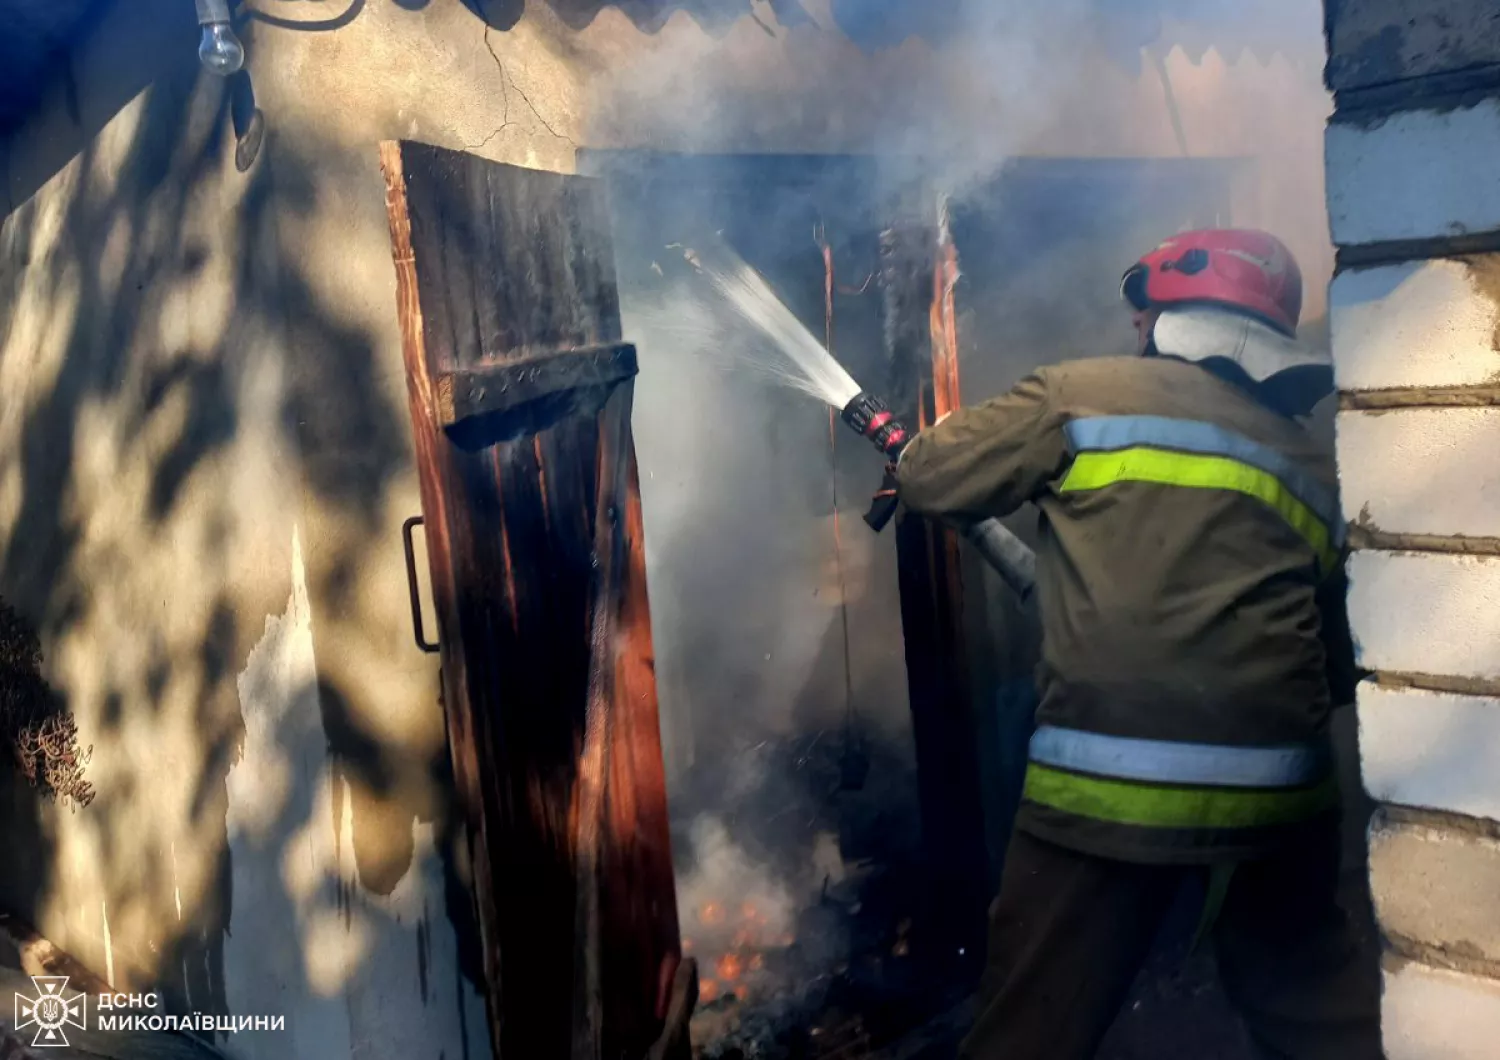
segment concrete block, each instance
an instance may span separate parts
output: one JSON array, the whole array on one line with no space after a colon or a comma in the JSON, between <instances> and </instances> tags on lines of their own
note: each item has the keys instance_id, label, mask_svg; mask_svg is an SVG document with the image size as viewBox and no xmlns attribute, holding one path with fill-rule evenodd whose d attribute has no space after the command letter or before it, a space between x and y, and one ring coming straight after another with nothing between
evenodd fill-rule
<instances>
[{"instance_id":1,"label":"concrete block","mask_svg":"<svg viewBox=\"0 0 1500 1060\"><path fill-rule=\"evenodd\" d=\"M1382 1011L1383 1044L1387 1060L1493 1060L1500 1046L1500 982L1410 963L1385 972Z\"/></svg>"},{"instance_id":2,"label":"concrete block","mask_svg":"<svg viewBox=\"0 0 1500 1060\"><path fill-rule=\"evenodd\" d=\"M1386 932L1438 948L1455 958L1500 962L1500 846L1500 842L1452 829L1405 824L1373 827L1370 834L1370 877L1377 918Z\"/></svg>"},{"instance_id":3,"label":"concrete block","mask_svg":"<svg viewBox=\"0 0 1500 1060\"><path fill-rule=\"evenodd\" d=\"M1500 382L1500 255L1484 255L1462 260L1436 259L1342 272L1330 286L1330 325L1338 386L1345 391L1406 387L1448 387L1490 385Z\"/></svg>"},{"instance_id":4,"label":"concrete block","mask_svg":"<svg viewBox=\"0 0 1500 1060\"><path fill-rule=\"evenodd\" d=\"M1326 5L1329 34L1328 84L1337 92L1500 62L1500 7L1471 0L1330 0Z\"/></svg>"},{"instance_id":5,"label":"concrete block","mask_svg":"<svg viewBox=\"0 0 1500 1060\"><path fill-rule=\"evenodd\" d=\"M1442 675L1491 680L1500 679L1500 557L1401 552L1357 551L1349 558L1349 613L1361 665L1374 670Z\"/></svg>"},{"instance_id":6,"label":"concrete block","mask_svg":"<svg viewBox=\"0 0 1500 1060\"><path fill-rule=\"evenodd\" d=\"M1337 448L1345 519L1387 533L1449 536L1500 537L1500 439L1500 407L1408 409L1373 412L1344 411L1337 416Z\"/></svg>"},{"instance_id":7,"label":"concrete block","mask_svg":"<svg viewBox=\"0 0 1500 1060\"><path fill-rule=\"evenodd\" d=\"M1360 686L1358 699L1359 741L1364 784L1371 797L1380 801L1500 820L1500 777L1494 766L1500 759L1500 698L1386 688L1367 681Z\"/></svg>"},{"instance_id":8,"label":"concrete block","mask_svg":"<svg viewBox=\"0 0 1500 1060\"><path fill-rule=\"evenodd\" d=\"M1325 141L1327 193L1333 242L1346 246L1392 241L1440 238L1500 231L1500 99L1490 98L1460 109L1407 111L1366 125L1337 123L1329 125Z\"/></svg>"}]
</instances>

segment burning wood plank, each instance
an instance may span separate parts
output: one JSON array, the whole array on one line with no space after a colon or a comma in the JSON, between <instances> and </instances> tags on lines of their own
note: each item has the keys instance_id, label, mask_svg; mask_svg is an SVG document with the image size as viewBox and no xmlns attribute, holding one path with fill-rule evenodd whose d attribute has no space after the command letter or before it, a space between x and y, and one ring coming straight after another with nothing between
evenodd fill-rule
<instances>
[{"instance_id":1,"label":"burning wood plank","mask_svg":"<svg viewBox=\"0 0 1500 1060\"><path fill-rule=\"evenodd\" d=\"M896 526L900 597L924 846L929 870L927 960L938 959L944 972L976 973L983 949L988 867L972 696L963 617L964 591L957 534L934 522L903 513ZM881 233L881 283L890 371L889 405L899 420L927 427L960 403L953 290L959 274L957 257L943 210L937 224L904 223Z\"/></svg>"}]
</instances>

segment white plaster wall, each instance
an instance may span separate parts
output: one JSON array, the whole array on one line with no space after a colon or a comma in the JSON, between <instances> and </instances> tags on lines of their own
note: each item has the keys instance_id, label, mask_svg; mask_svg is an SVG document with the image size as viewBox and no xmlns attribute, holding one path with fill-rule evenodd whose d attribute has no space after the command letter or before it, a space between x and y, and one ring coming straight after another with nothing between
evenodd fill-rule
<instances>
[{"instance_id":1,"label":"white plaster wall","mask_svg":"<svg viewBox=\"0 0 1500 1060\"><path fill-rule=\"evenodd\" d=\"M1350 559L1349 611L1361 666L1472 689L1468 696L1364 682L1359 689L1358 715L1363 782L1375 800L1447 814L1500 819L1500 699L1486 693L1500 674L1500 556L1361 550ZM1332 123L1325 138L1330 229L1339 247L1484 235L1500 230L1500 97ZM1351 269L1336 278L1329 293L1337 385L1348 394L1399 388L1494 387L1500 380L1500 295L1494 254ZM1480 405L1341 412L1336 423L1341 486L1348 519L1393 534L1493 537L1500 531L1500 475L1494 455L1500 439L1500 409ZM1473 971L1500 953L1495 926L1500 903L1500 843L1434 814L1412 824L1402 815L1371 830L1371 887L1382 930L1420 945L1433 965L1454 962ZM1495 23L1481 5L1378 0L1341 7L1332 14L1329 77L1341 88L1461 69L1487 48ZM1385 1054L1392 1060L1478 1060L1496 1055L1500 1034L1500 980L1388 958L1382 1007Z\"/></svg>"},{"instance_id":2,"label":"white plaster wall","mask_svg":"<svg viewBox=\"0 0 1500 1060\"><path fill-rule=\"evenodd\" d=\"M485 1057L490 1049L483 997L458 972L457 938L446 915L442 870L430 824L418 825L413 864L391 895L373 895L360 886L353 846L353 800L348 782L331 768L317 691L311 608L301 542L294 530L292 549L292 592L283 615L266 619L265 631L237 681L245 726L243 752L228 776L228 821L234 912L225 946L225 989L230 1010L240 1015L285 1017L285 1032L238 1032L225 1043L229 1052L246 1060L318 1060L325 1057L403 1058L436 1050L439 1055Z\"/></svg>"},{"instance_id":3,"label":"white plaster wall","mask_svg":"<svg viewBox=\"0 0 1500 1060\"><path fill-rule=\"evenodd\" d=\"M1404 963L1385 974L1382 1019L1386 1060L1493 1060L1500 1037L1500 983L1411 963Z\"/></svg>"},{"instance_id":4,"label":"white plaster wall","mask_svg":"<svg viewBox=\"0 0 1500 1060\"><path fill-rule=\"evenodd\" d=\"M74 57L80 122L56 99L9 151L10 178L35 184L0 236L0 538L7 598L40 626L49 680L66 700L94 754L95 804L73 813L4 795L4 902L125 992L159 988L189 1010L285 1018L285 1031L235 1033L222 1043L232 1055L297 1060L331 1057L488 1056L484 1004L462 975L436 829L443 801L428 766L445 748L435 662L412 645L399 524L417 509L381 182L372 144L355 148L311 134L295 115L332 102L263 94L272 139L249 174L236 172L219 81L202 76L170 17L183 9L169 0L110 11L100 36ZM259 51L263 83L284 70L269 46ZM77 156L45 180L48 167L70 148Z\"/></svg>"},{"instance_id":5,"label":"white plaster wall","mask_svg":"<svg viewBox=\"0 0 1500 1060\"><path fill-rule=\"evenodd\" d=\"M1388 410L1377 412L1342 412L1337 419L1337 443L1343 504L1347 520L1389 533L1500 537L1500 413L1499 407Z\"/></svg>"},{"instance_id":6,"label":"white plaster wall","mask_svg":"<svg viewBox=\"0 0 1500 1060\"><path fill-rule=\"evenodd\" d=\"M1347 391L1403 387L1444 387L1492 385L1500 378L1500 358L1496 338L1500 323L1500 296L1480 283L1473 263L1458 260L1434 259L1343 272L1333 280L1330 291L1330 319L1338 387Z\"/></svg>"},{"instance_id":7,"label":"white plaster wall","mask_svg":"<svg viewBox=\"0 0 1500 1060\"><path fill-rule=\"evenodd\" d=\"M1358 551L1349 559L1349 610L1360 664L1368 669L1496 680L1500 673L1500 557L1401 552Z\"/></svg>"},{"instance_id":8,"label":"white plaster wall","mask_svg":"<svg viewBox=\"0 0 1500 1060\"><path fill-rule=\"evenodd\" d=\"M1470 106L1446 110L1417 110L1404 112L1363 125L1335 123L1329 126L1326 142L1329 217L1334 243L1343 246L1401 240L1451 237L1500 230L1500 99L1487 99Z\"/></svg>"},{"instance_id":9,"label":"white plaster wall","mask_svg":"<svg viewBox=\"0 0 1500 1060\"><path fill-rule=\"evenodd\" d=\"M1370 681L1360 685L1358 700L1359 736L1365 786L1375 800L1500 820L1500 784L1496 783L1496 764L1500 762L1500 698L1383 687Z\"/></svg>"},{"instance_id":10,"label":"white plaster wall","mask_svg":"<svg viewBox=\"0 0 1500 1060\"><path fill-rule=\"evenodd\" d=\"M1388 933L1473 960L1495 961L1500 958L1500 919L1493 916L1493 903L1500 890L1500 841L1454 829L1388 822L1372 828L1370 858L1377 914Z\"/></svg>"}]
</instances>

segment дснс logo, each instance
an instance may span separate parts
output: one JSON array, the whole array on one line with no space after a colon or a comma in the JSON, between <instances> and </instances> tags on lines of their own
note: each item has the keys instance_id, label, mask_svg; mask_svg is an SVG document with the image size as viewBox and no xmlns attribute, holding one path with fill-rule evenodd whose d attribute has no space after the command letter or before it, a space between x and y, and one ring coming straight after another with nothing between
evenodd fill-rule
<instances>
[{"instance_id":1,"label":"\u0434\u0441\u043d\u0441 logo","mask_svg":"<svg viewBox=\"0 0 1500 1060\"><path fill-rule=\"evenodd\" d=\"M37 996L29 997L20 993L15 993L15 1030L20 1030L34 1026L36 1030L32 1043L32 1047L67 1047L69 1043L64 1032L65 1027L71 1025L81 1030L85 1028L87 996L80 992L69 993L67 989L68 976L31 976Z\"/></svg>"}]
</instances>

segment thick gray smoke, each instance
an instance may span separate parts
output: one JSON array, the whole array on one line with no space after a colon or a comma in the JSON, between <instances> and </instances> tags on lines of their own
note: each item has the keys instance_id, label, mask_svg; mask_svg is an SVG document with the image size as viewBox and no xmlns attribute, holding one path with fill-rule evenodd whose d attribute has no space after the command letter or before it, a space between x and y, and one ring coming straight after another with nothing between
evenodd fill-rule
<instances>
[{"instance_id":1,"label":"thick gray smoke","mask_svg":"<svg viewBox=\"0 0 1500 1060\"><path fill-rule=\"evenodd\" d=\"M869 390L888 384L854 365L880 361L879 334L859 322L877 317L878 291L858 292L874 261L874 236L902 190L951 195L963 277L958 292L964 401L984 400L1043 362L1127 352L1130 338L1115 286L1125 264L1166 235L1193 224L1242 223L1278 230L1293 245L1308 277L1308 318L1320 316L1330 259L1322 203L1321 134L1329 103L1319 79L1321 17L1319 0L1226 3L964 0L934 40L894 31L883 48L860 47L846 34L852 2L765 3L716 38L682 15L610 55L597 76L590 143L627 150L749 156L712 167L658 160L613 187L626 334L642 351L635 412L663 722L677 839L682 916L714 991L735 988L716 963L776 952L782 934L807 944L808 917L851 872L847 820L884 801L914 842L911 740L891 538L874 536L858 518L879 474L879 460L839 426L837 471L830 456L827 410L805 394L725 365L756 359L758 338L689 273L673 245L720 230L820 335L824 280L815 223L836 247L835 350ZM981 676L989 682L1026 680L1026 652L996 643ZM768 156L849 156L868 182L807 177L820 167ZM840 791L839 761L860 743L876 748L868 782ZM849 956L842 937L820 951L830 972ZM835 491L842 515L837 552L832 517ZM756 946L736 946L736 932L757 930ZM908 12L928 5L868 4Z\"/></svg>"}]
</instances>

